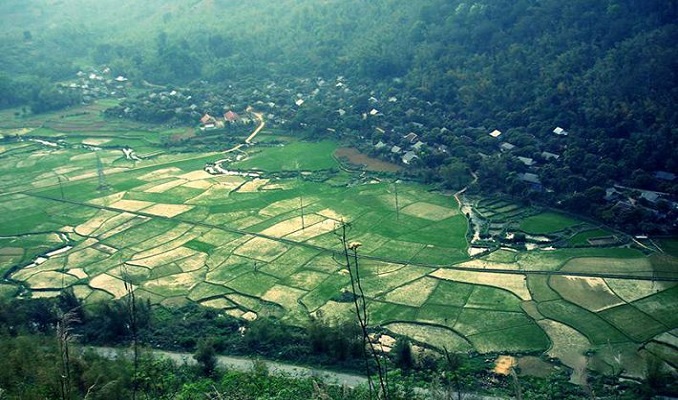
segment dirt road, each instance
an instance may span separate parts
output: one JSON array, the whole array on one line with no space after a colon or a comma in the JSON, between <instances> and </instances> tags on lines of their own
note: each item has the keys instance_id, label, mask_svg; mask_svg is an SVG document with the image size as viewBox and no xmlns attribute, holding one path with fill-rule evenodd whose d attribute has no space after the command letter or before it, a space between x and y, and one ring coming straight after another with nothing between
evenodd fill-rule
<instances>
[{"instance_id":1,"label":"dirt road","mask_svg":"<svg viewBox=\"0 0 678 400\"><path fill-rule=\"evenodd\" d=\"M289 364L266 360L265 363L268 368L269 373L273 375L284 375L301 378L310 377L315 377L327 383L333 384L344 385L352 387L367 383L367 379L362 376L331 371L298 366ZM249 358L229 356L217 356L218 362L220 366L230 369L247 372L252 370L254 365L254 360ZM132 353L131 349L104 347L93 347L87 346L82 349L91 349L102 356L110 359L114 359L118 357L132 357ZM168 358L179 364L184 363L195 366L196 362L193 358L192 354L188 353L171 352L159 350L153 350L153 354L160 357Z\"/></svg>"}]
</instances>

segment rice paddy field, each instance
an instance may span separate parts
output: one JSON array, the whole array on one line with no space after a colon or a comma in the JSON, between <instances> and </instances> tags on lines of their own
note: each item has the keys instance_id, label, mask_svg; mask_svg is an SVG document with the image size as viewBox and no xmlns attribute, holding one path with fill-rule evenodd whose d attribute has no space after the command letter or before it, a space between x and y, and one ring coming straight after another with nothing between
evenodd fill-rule
<instances>
[{"instance_id":1,"label":"rice paddy field","mask_svg":"<svg viewBox=\"0 0 678 400\"><path fill-rule=\"evenodd\" d=\"M220 153L166 153L157 146L165 133L135 127L123 130L100 119L56 118L39 128L9 126L0 130L4 136L19 132L20 140L3 140L0 149L0 296L38 297L55 296L67 286L87 302L124 297L124 278L131 280L138 296L164 306L196 302L242 318L275 316L302 326L314 312L337 318L352 318L352 304L344 299L351 286L336 228L347 222L349 241L361 242L359 267L373 325L425 344L454 351L548 354L578 372L587 367L610 373L621 348L630 361L651 353L675 367L678 294L677 282L661 278L677 278L675 240L665 239L659 244L668 250L660 255L629 246L591 247L588 239L615 236L615 243L624 244L619 235L601 227L572 231L585 223L550 211L536 213L517 204L491 199L483 201L476 211L495 220L518 221L519 229L528 234L556 236L567 231L566 247L541 246L530 250L500 249L471 258L467 238L469 224L455 198L419 184L352 176L342 171L334 153L341 145L330 141L308 143L286 138L283 145L243 147L246 157L226 167L241 171L258 171L258 176L208 174L202 167L223 157ZM642 364L628 363L627 374L637 377L643 373ZM143 157L130 161L120 148L131 147Z\"/></svg>"}]
</instances>

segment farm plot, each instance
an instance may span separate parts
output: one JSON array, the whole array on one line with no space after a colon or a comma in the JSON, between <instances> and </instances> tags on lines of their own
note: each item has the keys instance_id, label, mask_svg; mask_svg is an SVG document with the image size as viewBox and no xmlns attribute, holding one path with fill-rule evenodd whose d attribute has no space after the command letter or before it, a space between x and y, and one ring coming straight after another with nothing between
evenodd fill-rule
<instances>
[{"instance_id":1,"label":"farm plot","mask_svg":"<svg viewBox=\"0 0 678 400\"><path fill-rule=\"evenodd\" d=\"M520 306L521 299L512 293L504 290L486 286L477 285L473 287L473 291L467 299L465 307L469 308L505 311L521 312L522 310Z\"/></svg>"},{"instance_id":2,"label":"farm plot","mask_svg":"<svg viewBox=\"0 0 678 400\"><path fill-rule=\"evenodd\" d=\"M195 301L243 318L271 315L301 323L311 313L321 310L328 316L351 316L353 312L348 271L331 253L342 249L335 230L341 220L352 224L348 240L361 242L360 255L381 257L391 262L363 257L359 265L373 323L432 345L462 351L535 351L547 349L551 337L553 353L565 353L566 334L574 337L573 345L587 347L644 340L677 325L670 309L676 307L671 284L633 285L628 281L580 281L558 276L549 283L547 276L520 275L520 269L628 271L643 267L651 270L661 263L631 249L573 249L527 252L498 250L480 259L468 260L466 237L468 223L452 197L428 191L424 186L403 183L397 185L377 181L349 186L347 173L333 178L333 186L307 181L310 171L328 170L338 165L332 156L336 143L289 143L283 147L255 148L248 159L235 163L232 167L279 171L302 171L296 179L261 178L248 180L237 176L211 176L202 171L205 161L213 162L217 155L163 155L134 163L123 160L119 151L100 152L110 191L98 191L95 153L66 150L48 151L31 145L32 157L12 157L11 168L0 163L0 188L23 188L29 181L36 185L32 192L54 198L49 200L23 195L5 195L0 203L0 235L40 231L69 232L74 248L37 268L16 273L36 295L55 295L63 281L88 301L125 296L123 274L132 281L139 296L166 305ZM29 244L27 239L0 239L0 267L36 257L33 248L52 250L63 243L56 234L54 242ZM545 213L524 219L522 227L531 234L570 230L580 224L556 214ZM508 201L481 201L478 207L495 221L514 223L533 210ZM446 265L466 261L462 266L485 269L476 273L415 266L407 262ZM76 139L108 144L117 143L112 136L89 134ZM86 202L105 211L61 203L62 191L64 200ZM592 230L575 237L577 243L601 232ZM516 274L491 273L493 268L516 269ZM296 246L291 240L323 247L318 249ZM568 301L590 304L591 313ZM629 321L643 321L642 327L631 327ZM55 173L65 177L60 188ZM593 339L590 343L575 328ZM304 215L303 229L301 218L302 200ZM200 224L222 225L221 229ZM394 190L398 190L398 211Z\"/></svg>"},{"instance_id":3,"label":"farm plot","mask_svg":"<svg viewBox=\"0 0 678 400\"><path fill-rule=\"evenodd\" d=\"M350 281L348 275L339 275L325 280L300 299L309 312L314 312L322 306L327 303L329 299L341 297L343 293L349 290L350 286Z\"/></svg>"},{"instance_id":4,"label":"farm plot","mask_svg":"<svg viewBox=\"0 0 678 400\"><path fill-rule=\"evenodd\" d=\"M436 289L438 282L436 279L425 277L412 282L406 285L397 288L387 293L384 297L385 300L394 303L418 307L424 304L428 299L432 292Z\"/></svg>"},{"instance_id":5,"label":"farm plot","mask_svg":"<svg viewBox=\"0 0 678 400\"><path fill-rule=\"evenodd\" d=\"M361 275L362 285L366 295L372 297L378 297L392 291L397 288L418 280L429 274L433 269L423 267L407 266L403 266L399 269L386 272L379 273L379 262L371 268L372 273L364 273ZM434 289L435 283L427 280L419 284ZM398 292L401 294L405 292Z\"/></svg>"},{"instance_id":6,"label":"farm plot","mask_svg":"<svg viewBox=\"0 0 678 400\"><path fill-rule=\"evenodd\" d=\"M547 352L549 357L557 358L567 366L573 369L573 374L570 381L577 384L586 384L586 375L582 373L586 370L587 360L585 353L591 348L591 344L585 336L573 328L565 324L555 321L546 319L538 321L539 326L545 331L551 343L551 345Z\"/></svg>"},{"instance_id":7,"label":"farm plot","mask_svg":"<svg viewBox=\"0 0 678 400\"><path fill-rule=\"evenodd\" d=\"M585 272L594 272L617 273L644 276L651 276L652 272L652 266L650 262L647 258L620 258L598 257L580 257L568 261L561 269L562 271Z\"/></svg>"},{"instance_id":8,"label":"farm plot","mask_svg":"<svg viewBox=\"0 0 678 400\"><path fill-rule=\"evenodd\" d=\"M606 278L605 281L610 289L618 296L626 302L632 302L640 299L649 296L678 285L676 282L661 282Z\"/></svg>"},{"instance_id":9,"label":"farm plot","mask_svg":"<svg viewBox=\"0 0 678 400\"><path fill-rule=\"evenodd\" d=\"M470 284L460 283L452 281L441 280L431 295L429 296L428 303L437 305L450 306L463 307L466 303L469 297L473 291L475 286Z\"/></svg>"},{"instance_id":10,"label":"farm plot","mask_svg":"<svg viewBox=\"0 0 678 400\"><path fill-rule=\"evenodd\" d=\"M629 248L612 248L608 249L596 248L567 248L569 249L544 250L536 250L519 253L516 259L521 269L528 270L557 270L563 268L562 270L578 272L607 272L611 273L628 271L628 269L621 269L620 266L638 266L644 256L640 251ZM582 258L588 258L589 260L580 261ZM567 268L562 267L567 264ZM630 259L635 261L627 261Z\"/></svg>"},{"instance_id":11,"label":"farm plot","mask_svg":"<svg viewBox=\"0 0 678 400\"><path fill-rule=\"evenodd\" d=\"M526 284L526 279L524 275L518 274L502 274L486 272L481 273L455 270L441 268L432 273L431 276L439 278L453 281L484 285L496 287L507 290L515 294L520 298L524 300L530 300L531 296Z\"/></svg>"},{"instance_id":12,"label":"farm plot","mask_svg":"<svg viewBox=\"0 0 678 400\"><path fill-rule=\"evenodd\" d=\"M329 264L323 260L316 258L320 253L320 251L301 247L293 247L275 259L275 262L267 263L260 263L259 269L263 272L280 278L284 278L292 275L303 268L305 270L312 270L324 273L330 273L339 269L338 265L333 262Z\"/></svg>"},{"instance_id":13,"label":"farm plot","mask_svg":"<svg viewBox=\"0 0 678 400\"><path fill-rule=\"evenodd\" d=\"M225 283L226 286L237 292L260 298L275 285L278 283L278 278L266 274L250 271L238 276L234 279Z\"/></svg>"},{"instance_id":14,"label":"farm plot","mask_svg":"<svg viewBox=\"0 0 678 400\"><path fill-rule=\"evenodd\" d=\"M326 219L326 218L316 214L319 218L312 218L311 221L317 221L309 226L307 221L305 226L302 230L297 230L285 236L288 239L299 241L305 241L313 238L331 233L335 231L338 225L337 221L333 219Z\"/></svg>"},{"instance_id":15,"label":"farm plot","mask_svg":"<svg viewBox=\"0 0 678 400\"><path fill-rule=\"evenodd\" d=\"M515 263L518 253L517 251L508 249L499 249L481 257L484 260L492 262L500 263L504 264Z\"/></svg>"},{"instance_id":16,"label":"farm plot","mask_svg":"<svg viewBox=\"0 0 678 400\"><path fill-rule=\"evenodd\" d=\"M632 304L639 309L656 320L673 329L674 328L678 327L678 314L674 311L678 309L678 285L653 295L634 302Z\"/></svg>"},{"instance_id":17,"label":"farm plot","mask_svg":"<svg viewBox=\"0 0 678 400\"><path fill-rule=\"evenodd\" d=\"M562 214L558 214L550 212L545 212L543 213L528 217L522 220L520 224L520 230L530 234L546 234L558 232L574 226L580 223L580 221L573 219Z\"/></svg>"},{"instance_id":18,"label":"farm plot","mask_svg":"<svg viewBox=\"0 0 678 400\"><path fill-rule=\"evenodd\" d=\"M24 280L30 289L55 289L59 290L63 287L68 287L78 281L78 278L70 274L57 271L43 271L32 275L27 279Z\"/></svg>"},{"instance_id":19,"label":"farm plot","mask_svg":"<svg viewBox=\"0 0 678 400\"><path fill-rule=\"evenodd\" d=\"M0 274L3 274L13 266L27 263L33 260L38 256L63 246L64 242L60 235L56 233L42 233L40 234L31 234L16 236L9 236L0 238Z\"/></svg>"},{"instance_id":20,"label":"farm plot","mask_svg":"<svg viewBox=\"0 0 678 400\"><path fill-rule=\"evenodd\" d=\"M190 291L199 283L203 281L204 275L204 271L200 270L196 271L174 274L155 279L148 280L143 283L143 288L151 292L166 298L179 296L183 297L187 297Z\"/></svg>"},{"instance_id":21,"label":"farm plot","mask_svg":"<svg viewBox=\"0 0 678 400\"><path fill-rule=\"evenodd\" d=\"M527 280L527 285L529 289L531 295L534 300L540 302L559 299L561 298L559 294L552 289L549 285L549 276L543 275L528 275Z\"/></svg>"},{"instance_id":22,"label":"farm plot","mask_svg":"<svg viewBox=\"0 0 678 400\"><path fill-rule=\"evenodd\" d=\"M533 322L521 326L511 327L497 331L479 333L467 336L477 350L482 353L506 351L512 352L535 351L543 351L548 348L549 344L548 338L540 327Z\"/></svg>"},{"instance_id":23,"label":"farm plot","mask_svg":"<svg viewBox=\"0 0 678 400\"><path fill-rule=\"evenodd\" d=\"M568 241L570 246L578 246L601 245L607 245L616 243L617 241L616 237L609 231L601 229L593 229L580 232L571 237Z\"/></svg>"},{"instance_id":24,"label":"farm plot","mask_svg":"<svg viewBox=\"0 0 678 400\"><path fill-rule=\"evenodd\" d=\"M142 224L135 225L124 231L106 237L101 242L113 248L120 249L137 245L149 240L151 241L155 240L156 245L162 242L159 237L169 231L176 226L175 222L153 218ZM138 249L143 251L147 247L141 247ZM149 242L151 248L154 242ZM186 231L189 227L184 227Z\"/></svg>"},{"instance_id":25,"label":"farm plot","mask_svg":"<svg viewBox=\"0 0 678 400\"><path fill-rule=\"evenodd\" d=\"M551 301L539 303L538 308L539 312L547 318L557 321L572 327L583 334L593 344L617 343L628 341L629 338L612 325L596 314L579 307L563 300L555 300Z\"/></svg>"},{"instance_id":26,"label":"farm plot","mask_svg":"<svg viewBox=\"0 0 678 400\"><path fill-rule=\"evenodd\" d=\"M453 330L461 313L462 309L461 307L457 307L445 305L440 305L429 303L427 303L418 308L413 318L414 321L443 326Z\"/></svg>"},{"instance_id":27,"label":"farm plot","mask_svg":"<svg viewBox=\"0 0 678 400\"><path fill-rule=\"evenodd\" d=\"M471 344L463 337L451 330L436 326L432 326L423 324L397 323L385 324L385 328L396 334L409 337L418 342L426 344L437 348L441 350L444 349L455 352L465 352L473 349Z\"/></svg>"},{"instance_id":28,"label":"farm plot","mask_svg":"<svg viewBox=\"0 0 678 400\"><path fill-rule=\"evenodd\" d=\"M548 339L542 330L531 319L521 312L508 312L463 308L454 325L454 329L472 342L474 347L481 352L489 352L505 350L516 351L532 351L543 350L548 347Z\"/></svg>"},{"instance_id":29,"label":"farm plot","mask_svg":"<svg viewBox=\"0 0 678 400\"><path fill-rule=\"evenodd\" d=\"M603 279L599 278L569 277L571 276L552 276L549 281L550 286L563 297L562 298L589 310L595 312L623 304L625 303L612 292Z\"/></svg>"},{"instance_id":30,"label":"farm plot","mask_svg":"<svg viewBox=\"0 0 678 400\"><path fill-rule=\"evenodd\" d=\"M277 241L261 237L255 237L238 247L234 252L234 254L250 258L254 260L262 261L266 263L270 263L288 250L289 246Z\"/></svg>"},{"instance_id":31,"label":"farm plot","mask_svg":"<svg viewBox=\"0 0 678 400\"><path fill-rule=\"evenodd\" d=\"M231 255L224 261L216 265L211 265L209 272L207 272L205 280L210 283L217 284L224 284L244 274L252 272L254 269L254 261L248 258L242 257L235 255Z\"/></svg>"},{"instance_id":32,"label":"farm plot","mask_svg":"<svg viewBox=\"0 0 678 400\"><path fill-rule=\"evenodd\" d=\"M0 240L0 275L4 274L7 271L13 266L20 263L22 259L24 259L25 250L21 247L9 247L4 242L9 242L5 240ZM18 245L18 243L14 244L12 245Z\"/></svg>"},{"instance_id":33,"label":"farm plot","mask_svg":"<svg viewBox=\"0 0 678 400\"><path fill-rule=\"evenodd\" d=\"M325 170L338 167L337 161L333 158L333 154L338 145L335 141L321 141L319 142L293 142L280 147L271 147L263 148L260 152L252 154L245 160L233 163L231 167L247 170L255 169L272 172L275 171L310 171Z\"/></svg>"},{"instance_id":34,"label":"farm plot","mask_svg":"<svg viewBox=\"0 0 678 400\"><path fill-rule=\"evenodd\" d=\"M160 221L152 218L152 221L135 229L146 231L146 236L140 236L138 242L132 244L129 248L137 253L136 258L144 258L179 246L199 236L199 231L203 230L207 230L207 228L198 229L187 223L176 223L169 221L165 224L151 225L151 222ZM156 226L159 228L157 231L153 230Z\"/></svg>"},{"instance_id":35,"label":"farm plot","mask_svg":"<svg viewBox=\"0 0 678 400\"><path fill-rule=\"evenodd\" d=\"M400 210L401 213L433 221L440 221L459 214L459 210L423 202L418 202L406 206Z\"/></svg>"},{"instance_id":36,"label":"farm plot","mask_svg":"<svg viewBox=\"0 0 678 400\"><path fill-rule=\"evenodd\" d=\"M63 206L59 203L50 200L37 198L20 194L4 195L0 204L0 236L8 237L40 232L59 232L64 225L78 225L94 214L94 210L84 209L73 205Z\"/></svg>"},{"instance_id":37,"label":"farm plot","mask_svg":"<svg viewBox=\"0 0 678 400\"><path fill-rule=\"evenodd\" d=\"M272 217L295 210L300 209L302 203L304 207L308 207L317 201L317 198L307 196L303 198L303 204L300 197L295 196L295 197L277 201L268 205L260 210L259 213L260 214L267 217Z\"/></svg>"},{"instance_id":38,"label":"farm plot","mask_svg":"<svg viewBox=\"0 0 678 400\"><path fill-rule=\"evenodd\" d=\"M262 299L269 302L278 304L288 312L302 316L306 313L298 301L308 292L298 289L290 287L276 284L263 294Z\"/></svg>"},{"instance_id":39,"label":"farm plot","mask_svg":"<svg viewBox=\"0 0 678 400\"><path fill-rule=\"evenodd\" d=\"M326 273L316 271L308 270L303 270L286 277L281 283L285 284L291 287L308 291L314 289L324 281L330 277L330 275Z\"/></svg>"},{"instance_id":40,"label":"farm plot","mask_svg":"<svg viewBox=\"0 0 678 400\"><path fill-rule=\"evenodd\" d=\"M90 288L99 289L111 295L116 298L121 298L127 294L127 290L125 287L125 282L121 279L112 276L107 274L101 274L92 278L89 283ZM134 285L132 288L134 289Z\"/></svg>"},{"instance_id":41,"label":"farm plot","mask_svg":"<svg viewBox=\"0 0 678 400\"><path fill-rule=\"evenodd\" d=\"M622 305L597 313L603 318L635 341L640 342L647 341L656 335L668 330L670 328L659 322L648 315L640 311L632 305Z\"/></svg>"},{"instance_id":42,"label":"farm plot","mask_svg":"<svg viewBox=\"0 0 678 400\"><path fill-rule=\"evenodd\" d=\"M164 246L160 246L149 250L152 254L147 256L145 252L135 254L129 262L128 260L128 264L149 268L153 268L190 258L195 259L205 262L199 259L198 254L204 254L185 247L176 247L165 250L160 249Z\"/></svg>"}]
</instances>

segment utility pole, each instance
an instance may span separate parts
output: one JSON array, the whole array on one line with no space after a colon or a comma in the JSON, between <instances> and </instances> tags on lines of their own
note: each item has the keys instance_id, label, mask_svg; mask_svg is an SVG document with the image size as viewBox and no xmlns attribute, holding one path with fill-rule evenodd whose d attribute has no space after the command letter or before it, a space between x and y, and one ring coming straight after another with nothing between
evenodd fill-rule
<instances>
[{"instance_id":1,"label":"utility pole","mask_svg":"<svg viewBox=\"0 0 678 400\"><path fill-rule=\"evenodd\" d=\"M300 210L301 218L302 230L306 229L305 228L304 209L303 196L304 195L300 194Z\"/></svg>"},{"instance_id":2,"label":"utility pole","mask_svg":"<svg viewBox=\"0 0 678 400\"><path fill-rule=\"evenodd\" d=\"M395 202L396 220L399 221L399 203L397 187L397 180L395 180L393 186L394 186Z\"/></svg>"},{"instance_id":3,"label":"utility pole","mask_svg":"<svg viewBox=\"0 0 678 400\"><path fill-rule=\"evenodd\" d=\"M302 230L305 230L304 206L303 199L303 188L301 184L302 183L301 174L298 161L296 161L296 166L298 174L298 180L300 183L300 193L299 197L300 201L300 211Z\"/></svg>"},{"instance_id":4,"label":"utility pole","mask_svg":"<svg viewBox=\"0 0 678 400\"><path fill-rule=\"evenodd\" d=\"M61 198L63 201L65 198L62 183L61 177L59 176L57 176L60 190Z\"/></svg>"},{"instance_id":5,"label":"utility pole","mask_svg":"<svg viewBox=\"0 0 678 400\"><path fill-rule=\"evenodd\" d=\"M109 187L106 182L104 172L103 165L100 157L98 153L96 153L97 163L97 167L98 181L99 185L97 189L99 191L105 191L109 189Z\"/></svg>"}]
</instances>

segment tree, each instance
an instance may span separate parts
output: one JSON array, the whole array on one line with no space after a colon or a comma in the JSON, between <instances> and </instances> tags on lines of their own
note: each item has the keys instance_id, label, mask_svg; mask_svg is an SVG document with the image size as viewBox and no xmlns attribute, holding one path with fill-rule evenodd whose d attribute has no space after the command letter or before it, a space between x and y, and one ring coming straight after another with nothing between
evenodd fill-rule
<instances>
[{"instance_id":1,"label":"tree","mask_svg":"<svg viewBox=\"0 0 678 400\"><path fill-rule=\"evenodd\" d=\"M411 370L414 366L414 359L412 353L412 349L409 340L401 338L399 338L396 343L395 347L393 349L395 360L395 364L400 368L406 373Z\"/></svg>"},{"instance_id":2,"label":"tree","mask_svg":"<svg viewBox=\"0 0 678 400\"><path fill-rule=\"evenodd\" d=\"M203 339L198 342L196 351L193 357L199 364L202 375L206 377L212 377L215 375L218 361L216 355L215 345L213 339Z\"/></svg>"},{"instance_id":3,"label":"tree","mask_svg":"<svg viewBox=\"0 0 678 400\"><path fill-rule=\"evenodd\" d=\"M440 168L440 175L443 180L443 184L448 188L455 190L461 189L471 181L471 178L468 172L468 168L465 163L458 159L454 159L446 165Z\"/></svg>"}]
</instances>

